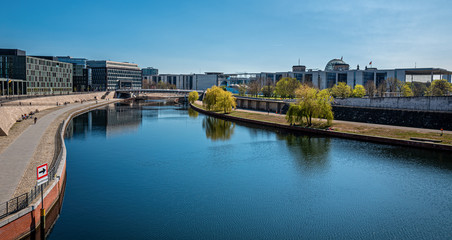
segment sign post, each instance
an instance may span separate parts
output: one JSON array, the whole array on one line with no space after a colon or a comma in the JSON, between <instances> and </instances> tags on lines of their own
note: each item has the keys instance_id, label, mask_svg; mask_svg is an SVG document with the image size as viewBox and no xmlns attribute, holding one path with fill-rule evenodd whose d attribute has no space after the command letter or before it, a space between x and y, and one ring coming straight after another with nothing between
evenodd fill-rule
<instances>
[{"instance_id":1,"label":"sign post","mask_svg":"<svg viewBox=\"0 0 452 240\"><path fill-rule=\"evenodd\" d=\"M47 182L48 182L48 165L47 163L37 167L37 186L41 186L41 199L42 203L41 212L41 239L45 239L45 215L46 215L44 207L43 188L43 184Z\"/></svg>"}]
</instances>

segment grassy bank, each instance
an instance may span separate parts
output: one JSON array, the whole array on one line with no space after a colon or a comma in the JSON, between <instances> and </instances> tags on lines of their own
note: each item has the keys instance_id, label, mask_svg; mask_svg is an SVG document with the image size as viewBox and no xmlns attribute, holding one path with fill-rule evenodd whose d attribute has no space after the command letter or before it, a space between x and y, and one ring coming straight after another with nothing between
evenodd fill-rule
<instances>
[{"instance_id":1,"label":"grassy bank","mask_svg":"<svg viewBox=\"0 0 452 240\"><path fill-rule=\"evenodd\" d=\"M350 122L338 121L333 121L331 128L337 132L350 133L370 136L408 140L413 137L436 140L440 140L442 144L452 145L452 134L445 133L441 136L439 130L419 129L410 129L402 127L392 126L386 126L371 124ZM259 121L288 125L284 115L267 114L266 112L250 111L238 109L228 114L228 115L240 118L249 119ZM313 128L324 129L326 128L326 124L324 120L313 120ZM204 109L201 104L193 104L197 107Z\"/></svg>"}]
</instances>

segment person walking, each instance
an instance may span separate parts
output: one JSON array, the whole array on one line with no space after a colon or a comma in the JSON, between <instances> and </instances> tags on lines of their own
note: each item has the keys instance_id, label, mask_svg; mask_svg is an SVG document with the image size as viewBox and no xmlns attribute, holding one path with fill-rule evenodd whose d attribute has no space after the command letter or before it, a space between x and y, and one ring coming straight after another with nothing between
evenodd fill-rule
<instances>
[{"instance_id":1,"label":"person walking","mask_svg":"<svg viewBox=\"0 0 452 240\"><path fill-rule=\"evenodd\" d=\"M37 117L35 117L34 119L34 123L35 125L37 121Z\"/></svg>"}]
</instances>

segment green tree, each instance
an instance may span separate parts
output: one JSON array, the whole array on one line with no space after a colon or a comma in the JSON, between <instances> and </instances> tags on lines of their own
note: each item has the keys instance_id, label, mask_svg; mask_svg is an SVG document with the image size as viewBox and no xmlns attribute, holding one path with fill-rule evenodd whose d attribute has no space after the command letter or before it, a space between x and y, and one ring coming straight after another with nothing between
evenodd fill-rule
<instances>
[{"instance_id":1,"label":"green tree","mask_svg":"<svg viewBox=\"0 0 452 240\"><path fill-rule=\"evenodd\" d=\"M431 83L415 82L407 82L406 84L410 87L413 93L413 96L424 96L424 95L428 88L430 84Z\"/></svg>"},{"instance_id":2,"label":"green tree","mask_svg":"<svg viewBox=\"0 0 452 240\"><path fill-rule=\"evenodd\" d=\"M224 91L220 88L216 86L212 86L211 88L207 89L207 90L203 99L203 104L209 112L211 110L216 110L217 96L222 92Z\"/></svg>"},{"instance_id":3,"label":"green tree","mask_svg":"<svg viewBox=\"0 0 452 240\"><path fill-rule=\"evenodd\" d=\"M306 85L303 85L296 89L296 96L298 99L297 103L291 105L286 116L287 121L291 124L297 123L303 123L303 118L305 119L308 126L312 126L312 118L323 118L328 120L329 125L333 119L333 115L331 103L334 100L330 93L327 89L320 91L314 88L312 88Z\"/></svg>"},{"instance_id":4,"label":"green tree","mask_svg":"<svg viewBox=\"0 0 452 240\"><path fill-rule=\"evenodd\" d=\"M340 82L338 83L332 87L331 92L334 97L345 98L347 98L351 96L352 90L350 86L349 86L344 82Z\"/></svg>"},{"instance_id":5,"label":"green tree","mask_svg":"<svg viewBox=\"0 0 452 240\"><path fill-rule=\"evenodd\" d=\"M199 99L199 95L197 91L193 91L189 93L189 102L193 104L195 101Z\"/></svg>"},{"instance_id":6,"label":"green tree","mask_svg":"<svg viewBox=\"0 0 452 240\"><path fill-rule=\"evenodd\" d=\"M233 110L231 109L236 107L236 101L235 97L233 97L231 92L222 90L221 88L216 86L212 86L212 87L206 90L205 96L203 100L203 104L206 108L208 110L222 111L225 113L232 111Z\"/></svg>"},{"instance_id":7,"label":"green tree","mask_svg":"<svg viewBox=\"0 0 452 240\"><path fill-rule=\"evenodd\" d=\"M275 89L275 93L282 98L294 98L295 96L295 90L301 85L295 78L291 78L285 77L287 78L283 78L277 82Z\"/></svg>"},{"instance_id":8,"label":"green tree","mask_svg":"<svg viewBox=\"0 0 452 240\"><path fill-rule=\"evenodd\" d=\"M425 93L426 96L446 96L451 94L452 90L452 84L443 79L441 80L434 80L431 84L427 89Z\"/></svg>"},{"instance_id":9,"label":"green tree","mask_svg":"<svg viewBox=\"0 0 452 240\"><path fill-rule=\"evenodd\" d=\"M361 98L365 96L366 95L366 91L363 85L358 84L358 86L357 84L353 90L353 97L357 98Z\"/></svg>"},{"instance_id":10,"label":"green tree","mask_svg":"<svg viewBox=\"0 0 452 240\"><path fill-rule=\"evenodd\" d=\"M297 123L302 123L303 120L302 117L300 106L297 104L291 104L286 114L286 117L285 117L287 121L290 125L293 125Z\"/></svg>"},{"instance_id":11,"label":"green tree","mask_svg":"<svg viewBox=\"0 0 452 240\"><path fill-rule=\"evenodd\" d=\"M320 118L327 119L327 125L331 125L333 118L334 118L331 104L334 100L333 96L331 94L328 90L329 89L323 89L317 93L317 99L318 105L319 107L318 112L316 117Z\"/></svg>"},{"instance_id":12,"label":"green tree","mask_svg":"<svg viewBox=\"0 0 452 240\"><path fill-rule=\"evenodd\" d=\"M221 91L216 97L216 109L222 110L225 113L231 112L233 107L234 109L236 106L236 98L232 96L232 93L228 91Z\"/></svg>"},{"instance_id":13,"label":"green tree","mask_svg":"<svg viewBox=\"0 0 452 240\"><path fill-rule=\"evenodd\" d=\"M407 84L403 84L401 88L401 93L403 97L412 97L414 95L409 85Z\"/></svg>"}]
</instances>

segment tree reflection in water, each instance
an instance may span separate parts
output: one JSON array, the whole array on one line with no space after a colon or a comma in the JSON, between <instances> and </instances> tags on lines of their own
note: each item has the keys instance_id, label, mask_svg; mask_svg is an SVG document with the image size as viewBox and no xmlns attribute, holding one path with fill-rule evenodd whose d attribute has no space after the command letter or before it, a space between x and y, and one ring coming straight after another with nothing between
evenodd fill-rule
<instances>
[{"instance_id":1,"label":"tree reflection in water","mask_svg":"<svg viewBox=\"0 0 452 240\"><path fill-rule=\"evenodd\" d=\"M231 122L216 118L207 116L203 120L203 121L202 125L206 132L206 137L214 141L219 140L229 140L234 132L235 126L235 124Z\"/></svg>"},{"instance_id":2,"label":"tree reflection in water","mask_svg":"<svg viewBox=\"0 0 452 240\"><path fill-rule=\"evenodd\" d=\"M188 113L189 117L197 119L196 118L198 117L199 113L191 108L188 108Z\"/></svg>"},{"instance_id":3,"label":"tree reflection in water","mask_svg":"<svg viewBox=\"0 0 452 240\"><path fill-rule=\"evenodd\" d=\"M311 170L315 168L325 168L328 164L331 138L325 138L305 135L283 134L277 134L277 138L281 140L286 140L289 152L293 155L300 167L305 170Z\"/></svg>"}]
</instances>

